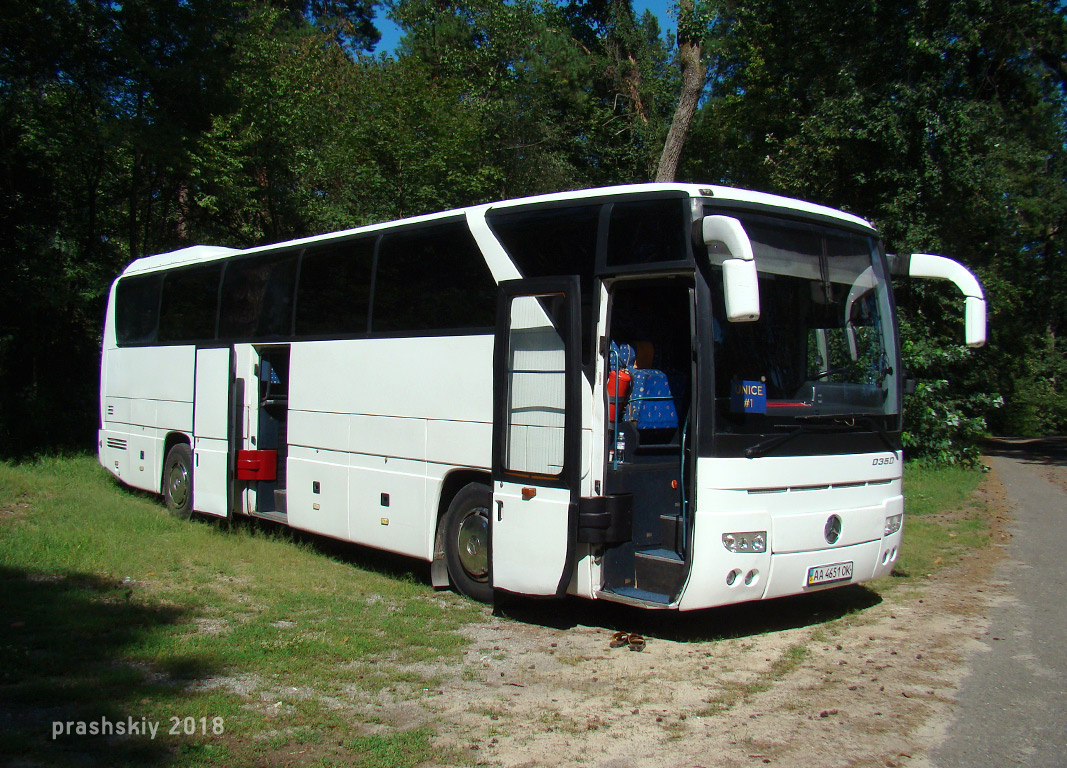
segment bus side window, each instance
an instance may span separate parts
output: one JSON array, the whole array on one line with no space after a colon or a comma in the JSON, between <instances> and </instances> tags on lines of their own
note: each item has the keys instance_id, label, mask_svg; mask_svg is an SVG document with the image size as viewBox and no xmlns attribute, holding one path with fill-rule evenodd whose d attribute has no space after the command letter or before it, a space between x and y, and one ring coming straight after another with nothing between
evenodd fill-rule
<instances>
[{"instance_id":1,"label":"bus side window","mask_svg":"<svg viewBox=\"0 0 1067 768\"><path fill-rule=\"evenodd\" d=\"M581 327L586 330L592 327L595 304L594 291L594 277L598 240L599 222L602 206L598 203L585 205L512 210L506 208L490 214L488 223L524 278L576 274L580 275L581 305ZM592 335L582 330L582 359L585 364L589 364L593 350Z\"/></svg>"},{"instance_id":2,"label":"bus side window","mask_svg":"<svg viewBox=\"0 0 1067 768\"><path fill-rule=\"evenodd\" d=\"M227 340L246 339L259 339L288 336L291 330L293 290L298 251L290 251L281 254L259 255L232 261L227 266L222 282L219 337Z\"/></svg>"},{"instance_id":3,"label":"bus side window","mask_svg":"<svg viewBox=\"0 0 1067 768\"><path fill-rule=\"evenodd\" d=\"M639 265L686 260L688 255L685 233L688 222L688 198L678 198L614 203L612 207L606 259L607 266L612 267Z\"/></svg>"},{"instance_id":4,"label":"bus side window","mask_svg":"<svg viewBox=\"0 0 1067 768\"><path fill-rule=\"evenodd\" d=\"M134 344L150 344L155 342L159 317L159 308L161 277L158 273L124 278L120 280L116 292L116 330L117 342L119 346Z\"/></svg>"},{"instance_id":5,"label":"bus side window","mask_svg":"<svg viewBox=\"0 0 1067 768\"><path fill-rule=\"evenodd\" d=\"M295 332L299 336L313 336L326 335L349 336L364 334L368 331L368 317L372 268L376 237L372 236L313 246L307 250L302 258L297 296Z\"/></svg>"},{"instance_id":6,"label":"bus side window","mask_svg":"<svg viewBox=\"0 0 1067 768\"><path fill-rule=\"evenodd\" d=\"M215 339L216 316L221 262L208 265L176 270L166 274L163 283L159 329L159 340L163 343L187 343Z\"/></svg>"},{"instance_id":7,"label":"bus side window","mask_svg":"<svg viewBox=\"0 0 1067 768\"><path fill-rule=\"evenodd\" d=\"M383 237L379 250L371 319L372 331L376 333L488 329L495 325L496 305L496 285L465 221L396 231Z\"/></svg>"}]
</instances>

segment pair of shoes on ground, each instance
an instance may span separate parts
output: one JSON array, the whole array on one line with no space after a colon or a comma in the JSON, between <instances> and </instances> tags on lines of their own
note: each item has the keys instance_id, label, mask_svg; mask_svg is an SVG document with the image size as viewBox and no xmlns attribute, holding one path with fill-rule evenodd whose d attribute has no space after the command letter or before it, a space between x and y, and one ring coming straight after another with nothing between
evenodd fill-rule
<instances>
[{"instance_id":1,"label":"pair of shoes on ground","mask_svg":"<svg viewBox=\"0 0 1067 768\"><path fill-rule=\"evenodd\" d=\"M638 652L643 651L646 645L646 641L641 635L634 633L615 632L609 644L613 648L628 647L629 650Z\"/></svg>"}]
</instances>

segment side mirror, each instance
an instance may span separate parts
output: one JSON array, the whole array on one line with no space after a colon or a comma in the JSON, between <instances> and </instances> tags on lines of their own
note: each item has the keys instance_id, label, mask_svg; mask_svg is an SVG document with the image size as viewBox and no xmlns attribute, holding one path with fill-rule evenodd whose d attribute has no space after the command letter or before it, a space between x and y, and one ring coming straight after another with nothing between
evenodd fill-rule
<instances>
[{"instance_id":1,"label":"side mirror","mask_svg":"<svg viewBox=\"0 0 1067 768\"><path fill-rule=\"evenodd\" d=\"M973 273L961 264L951 259L937 255L916 253L909 256L890 256L891 273L912 277L940 279L952 281L965 296L965 341L968 346L974 348L983 346L986 342L986 303L981 285Z\"/></svg>"},{"instance_id":2,"label":"side mirror","mask_svg":"<svg viewBox=\"0 0 1067 768\"><path fill-rule=\"evenodd\" d=\"M912 254L909 260L908 269L908 276L951 280L965 296L965 341L968 347L982 347L986 342L986 305L982 288L974 274L957 262L942 256L930 254Z\"/></svg>"},{"instance_id":3,"label":"side mirror","mask_svg":"<svg viewBox=\"0 0 1067 768\"><path fill-rule=\"evenodd\" d=\"M701 235L703 243L708 249L708 256L712 263L720 263L723 268L725 307L727 319L732 322L750 322L758 320L760 316L758 278L751 241L739 220L728 216L715 215L704 217L701 223Z\"/></svg>"}]
</instances>

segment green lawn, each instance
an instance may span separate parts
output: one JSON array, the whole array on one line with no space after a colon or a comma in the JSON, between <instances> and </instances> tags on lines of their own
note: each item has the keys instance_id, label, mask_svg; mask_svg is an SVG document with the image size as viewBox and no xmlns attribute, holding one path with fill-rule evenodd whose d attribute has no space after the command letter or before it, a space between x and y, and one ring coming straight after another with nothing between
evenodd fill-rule
<instances>
[{"instance_id":1,"label":"green lawn","mask_svg":"<svg viewBox=\"0 0 1067 768\"><path fill-rule=\"evenodd\" d=\"M89 456L20 465L0 464L0 642L6 661L0 668L0 728L0 752L50 764L71 764L73 754L88 755L99 764L247 765L269 763L384 766L417 764L431 756L428 726L395 730L389 723L361 722L358 702L381 696L417 696L435 680L417 671L420 662L458 655L466 642L455 630L484 615L486 610L450 593L435 592L406 561L390 574L391 561L352 547L314 546L288 534L245 524L231 530L213 521L182 522L170 517L153 497L122 489ZM53 735L53 722L130 721L160 723L156 738L107 739Z\"/></svg>"},{"instance_id":2,"label":"green lawn","mask_svg":"<svg viewBox=\"0 0 1067 768\"><path fill-rule=\"evenodd\" d=\"M894 572L896 576L912 580L925 578L941 568L955 563L964 553L989 546L991 512L976 493L983 477L982 472L954 467L934 469L917 464L906 464L904 473L905 519L901 555Z\"/></svg>"}]
</instances>

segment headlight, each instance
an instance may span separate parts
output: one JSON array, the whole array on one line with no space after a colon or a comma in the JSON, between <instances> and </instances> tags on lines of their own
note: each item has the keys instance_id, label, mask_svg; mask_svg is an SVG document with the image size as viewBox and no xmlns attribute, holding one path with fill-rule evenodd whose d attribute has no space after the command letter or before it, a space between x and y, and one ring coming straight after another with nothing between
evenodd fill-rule
<instances>
[{"instance_id":1,"label":"headlight","mask_svg":"<svg viewBox=\"0 0 1067 768\"><path fill-rule=\"evenodd\" d=\"M888 536L896 532L901 528L902 522L903 514L897 514L886 518L885 522L883 535Z\"/></svg>"},{"instance_id":2,"label":"headlight","mask_svg":"<svg viewBox=\"0 0 1067 768\"><path fill-rule=\"evenodd\" d=\"M738 532L726 533L722 535L722 541L724 546L728 551L738 553L761 553L766 551L767 545L767 535L765 531L752 531L750 532Z\"/></svg>"}]
</instances>

